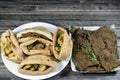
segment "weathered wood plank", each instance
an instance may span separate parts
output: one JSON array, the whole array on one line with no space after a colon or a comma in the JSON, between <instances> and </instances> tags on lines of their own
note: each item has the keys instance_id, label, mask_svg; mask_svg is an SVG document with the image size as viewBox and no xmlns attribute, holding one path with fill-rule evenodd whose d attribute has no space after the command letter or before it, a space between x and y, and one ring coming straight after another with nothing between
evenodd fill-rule
<instances>
[{"instance_id":1,"label":"weathered wood plank","mask_svg":"<svg viewBox=\"0 0 120 80\"><path fill-rule=\"evenodd\" d=\"M120 0L50 0L52 1L46 0L0 0L0 34L4 31L8 29L8 28L13 29L20 25L21 25L25 23L39 21L51 23L56 25L61 26L68 28L69 25L82 26L100 26L114 24L116 25L116 31L118 39L118 44L120 44ZM102 80L106 79L113 80L119 80L120 72L119 70L117 73L103 74L84 74L76 73L72 72L70 68L70 63L62 72L57 75L53 77L48 79L49 80L57 80L55 79L64 80L87 80ZM0 80L22 80L22 79L15 76L7 70L3 63L1 59L0 60Z\"/></svg>"},{"instance_id":2,"label":"weathered wood plank","mask_svg":"<svg viewBox=\"0 0 120 80\"><path fill-rule=\"evenodd\" d=\"M64 5L59 4L51 5L45 4L47 5L43 4L45 5L35 5L37 6L33 5L28 6L30 5L12 5L4 6L0 6L0 14L114 14L112 15L117 14L119 14L120 12L120 5L114 6L112 3L112 7L110 7L111 5L110 6L102 5L94 4L96 5L87 4L89 5L85 4L84 5L82 4L72 4L68 5L62 4Z\"/></svg>"},{"instance_id":3,"label":"weathered wood plank","mask_svg":"<svg viewBox=\"0 0 120 80\"><path fill-rule=\"evenodd\" d=\"M78 20L85 21L83 20L88 21L119 21L120 19L120 15L118 14L113 14L115 15L109 14L103 14L105 15L101 14L97 15L99 14L54 14L54 15L50 13L51 14L15 14L17 15L13 14L0 14L0 19L3 20L22 20L20 21L25 20L34 20L32 21L37 20L69 20L67 21L72 20Z\"/></svg>"},{"instance_id":4,"label":"weathered wood plank","mask_svg":"<svg viewBox=\"0 0 120 80\"><path fill-rule=\"evenodd\" d=\"M69 80L73 80L74 79L79 80L77 79L82 80L88 80L86 79L91 80L100 80L112 78L109 80L117 79L115 80L119 80L119 77L117 76L120 76L120 71L119 71L116 73L109 73L109 75L105 73L106 74L85 74L75 73L69 70L64 70L58 74L56 74L58 75L48 79L46 80L54 80L58 79L61 80L65 80L69 78ZM4 77L5 75L7 79L11 79L9 78L16 80L22 80L22 79L15 76L8 71L9 70L4 69L0 69L0 71L4 72L1 74L0 73L0 78L6 78Z\"/></svg>"},{"instance_id":5,"label":"weathered wood plank","mask_svg":"<svg viewBox=\"0 0 120 80\"><path fill-rule=\"evenodd\" d=\"M48 3L55 3L53 4L58 3L60 3L58 4L63 3L67 3L65 4L72 3L116 3L120 2L119 0L99 0L101 1L97 0L49 0L51 1L47 0L1 0L1 2L6 2L11 3L18 2L23 4L24 3L29 4L27 3L31 4L29 3L33 4L44 3L50 4Z\"/></svg>"},{"instance_id":6,"label":"weathered wood plank","mask_svg":"<svg viewBox=\"0 0 120 80\"><path fill-rule=\"evenodd\" d=\"M49 19L50 20L45 19L47 20L41 19L37 20L39 19L33 20L34 19L30 19L28 20L21 20L23 21L17 20L0 20L1 25L0 26L1 30L6 30L4 29L11 28L12 29L25 23L32 22L47 22L53 24L57 26L62 26L67 28L70 26L68 25L82 26L101 26L115 24L118 29L120 24L120 23L119 19L118 21L116 20L111 21L113 20L97 20L99 21L93 20L57 20Z\"/></svg>"},{"instance_id":7,"label":"weathered wood plank","mask_svg":"<svg viewBox=\"0 0 120 80\"><path fill-rule=\"evenodd\" d=\"M34 1L30 1L26 3L28 4L26 4L22 3L22 4L18 1L8 2L0 1L0 13L10 14L11 13L16 14L14 13L19 14L26 14L24 13L28 14L26 13L31 14L37 14L46 13L44 14L49 13L47 14L52 13L56 14L58 10L59 15L60 13L63 14L68 13L66 14L70 14L74 13L73 14L77 13L82 14L86 14L86 13L90 14L94 13L93 14L97 13L96 14L100 13L101 14L111 14L111 12L113 12L112 14L120 13L120 5L119 3L120 1L118 1L115 3L110 2L108 3L94 3L98 1L86 1L82 0L84 1L82 3L74 2L76 3L72 2L74 3L64 4L66 3L60 4L58 1L56 4L52 3L54 4L49 4L49 3L47 0L48 4L29 4L29 2L36 2ZM85 2L90 2L89 4ZM22 2L26 2L26 1L24 1ZM42 2L41 0L40 2ZM5 4L7 5L4 5Z\"/></svg>"},{"instance_id":8,"label":"weathered wood plank","mask_svg":"<svg viewBox=\"0 0 120 80\"><path fill-rule=\"evenodd\" d=\"M6 69L0 69L0 80L24 80L14 75Z\"/></svg>"}]
</instances>

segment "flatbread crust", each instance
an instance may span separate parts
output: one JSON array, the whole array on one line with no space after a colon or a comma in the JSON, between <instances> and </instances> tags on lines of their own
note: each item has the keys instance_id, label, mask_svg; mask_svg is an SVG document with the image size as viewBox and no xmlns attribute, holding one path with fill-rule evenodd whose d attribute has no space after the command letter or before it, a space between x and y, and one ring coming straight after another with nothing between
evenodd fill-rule
<instances>
[{"instance_id":1,"label":"flatbread crust","mask_svg":"<svg viewBox=\"0 0 120 80\"><path fill-rule=\"evenodd\" d=\"M26 38L22 38L18 39L18 42L21 43L28 41L32 39L34 39L34 37L24 37Z\"/></svg>"},{"instance_id":2,"label":"flatbread crust","mask_svg":"<svg viewBox=\"0 0 120 80\"><path fill-rule=\"evenodd\" d=\"M68 56L69 56L73 46L72 40L70 38L67 32L64 28L58 27L54 34L53 39L53 51L55 58L57 58L59 60L66 60L64 59L68 58ZM63 43L61 47L61 51L60 52L56 51L55 46L56 48L57 40L58 32L59 30L63 32Z\"/></svg>"},{"instance_id":3,"label":"flatbread crust","mask_svg":"<svg viewBox=\"0 0 120 80\"><path fill-rule=\"evenodd\" d=\"M22 34L26 34L30 32L31 33L36 33L42 35L43 35L48 38L48 39L53 40L53 38L52 33L47 30L36 27L34 28L29 28L22 31L16 34L16 35L18 39L22 37Z\"/></svg>"},{"instance_id":4,"label":"flatbread crust","mask_svg":"<svg viewBox=\"0 0 120 80\"><path fill-rule=\"evenodd\" d=\"M39 75L46 74L50 72L56 68L57 64L57 62L51 59L51 57L44 55L33 55L28 57L20 63L18 67L18 71L21 73L29 75ZM38 69L38 71L34 71L22 69L24 65L25 66L27 64L38 64L42 65L40 64L47 66L48 68L43 71L39 71Z\"/></svg>"},{"instance_id":5,"label":"flatbread crust","mask_svg":"<svg viewBox=\"0 0 120 80\"><path fill-rule=\"evenodd\" d=\"M22 62L20 61L24 60L24 55L21 48L20 47L18 42L15 36L11 30L6 30L3 34L2 32L1 39L1 51L4 57L14 62ZM6 53L5 48L6 50L6 44L10 50L11 48L11 52ZM7 56L11 54L14 54L14 56Z\"/></svg>"}]
</instances>

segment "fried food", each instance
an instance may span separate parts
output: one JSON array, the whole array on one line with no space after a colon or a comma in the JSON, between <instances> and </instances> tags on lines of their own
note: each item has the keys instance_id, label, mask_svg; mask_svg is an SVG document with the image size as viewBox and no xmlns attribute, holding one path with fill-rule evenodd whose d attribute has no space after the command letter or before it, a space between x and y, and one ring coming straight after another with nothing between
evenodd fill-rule
<instances>
[{"instance_id":1,"label":"fried food","mask_svg":"<svg viewBox=\"0 0 120 80\"><path fill-rule=\"evenodd\" d=\"M92 72L103 71L107 71L109 72L113 70L113 68L115 68L119 66L120 65L120 61L118 61L117 54L117 38L114 32L115 31L113 31L108 27L101 27L101 28L95 31L92 31L80 29L76 29L72 35L75 40L74 42L73 53L73 59L74 59L76 64L75 65L77 70L80 71L88 71Z\"/></svg>"}]
</instances>

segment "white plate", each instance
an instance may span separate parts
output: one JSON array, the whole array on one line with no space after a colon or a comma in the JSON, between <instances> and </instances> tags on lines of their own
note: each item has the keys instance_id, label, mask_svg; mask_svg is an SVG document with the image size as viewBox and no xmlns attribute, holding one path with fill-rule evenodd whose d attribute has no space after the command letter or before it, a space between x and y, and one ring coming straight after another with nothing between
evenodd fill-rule
<instances>
[{"instance_id":1,"label":"white plate","mask_svg":"<svg viewBox=\"0 0 120 80\"><path fill-rule=\"evenodd\" d=\"M72 50L70 54L70 55L66 60L58 62L58 64L55 70L47 74L43 75L34 76L26 75L19 73L17 69L18 65L18 64L6 59L6 58L3 57L3 55L2 55L2 59L5 65L10 72L19 77L26 79L35 79L33 80L40 79L44 79L49 78L56 75L57 74L63 70L67 65L71 57L72 53ZM38 26L42 26L48 29L49 31L54 32L57 27L54 25L48 23L40 22L33 22L25 24L24 24L14 29L13 32L15 33L19 32L24 29L29 28L35 27Z\"/></svg>"}]
</instances>

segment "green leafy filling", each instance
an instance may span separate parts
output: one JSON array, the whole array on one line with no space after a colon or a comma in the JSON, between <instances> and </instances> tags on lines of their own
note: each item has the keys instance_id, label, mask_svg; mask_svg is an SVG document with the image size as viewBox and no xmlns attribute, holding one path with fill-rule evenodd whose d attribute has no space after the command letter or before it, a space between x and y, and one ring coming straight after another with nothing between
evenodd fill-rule
<instances>
[{"instance_id":1,"label":"green leafy filling","mask_svg":"<svg viewBox=\"0 0 120 80\"><path fill-rule=\"evenodd\" d=\"M61 48L60 44L57 44L56 46L56 50L59 51L61 50Z\"/></svg>"},{"instance_id":2,"label":"green leafy filling","mask_svg":"<svg viewBox=\"0 0 120 80\"><path fill-rule=\"evenodd\" d=\"M58 31L58 36L60 36L64 33L62 31Z\"/></svg>"},{"instance_id":3,"label":"green leafy filling","mask_svg":"<svg viewBox=\"0 0 120 80\"><path fill-rule=\"evenodd\" d=\"M5 49L9 50L10 46L9 43L6 43Z\"/></svg>"},{"instance_id":4,"label":"green leafy filling","mask_svg":"<svg viewBox=\"0 0 120 80\"><path fill-rule=\"evenodd\" d=\"M40 65L35 64L33 65L32 65L30 69L33 70L38 70L39 66Z\"/></svg>"},{"instance_id":5,"label":"green leafy filling","mask_svg":"<svg viewBox=\"0 0 120 80\"><path fill-rule=\"evenodd\" d=\"M27 47L29 50L33 49L34 46L38 44L42 44L44 43L40 42L37 41L33 43L27 46Z\"/></svg>"},{"instance_id":6,"label":"green leafy filling","mask_svg":"<svg viewBox=\"0 0 120 80\"><path fill-rule=\"evenodd\" d=\"M56 46L55 48L57 52L58 50L58 52L61 50L62 42L63 44L62 40L62 36L60 36L64 33L63 32L59 30L57 33L58 34Z\"/></svg>"}]
</instances>

